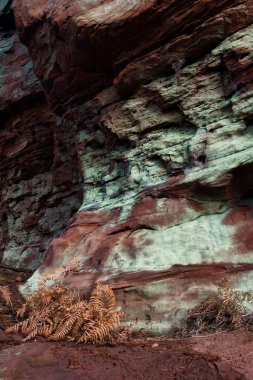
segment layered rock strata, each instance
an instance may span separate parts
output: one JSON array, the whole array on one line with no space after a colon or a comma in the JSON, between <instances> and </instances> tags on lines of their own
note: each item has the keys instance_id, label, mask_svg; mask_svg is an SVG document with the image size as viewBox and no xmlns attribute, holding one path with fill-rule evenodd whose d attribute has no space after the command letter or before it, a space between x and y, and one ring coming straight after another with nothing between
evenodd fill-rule
<instances>
[{"instance_id":1,"label":"layered rock strata","mask_svg":"<svg viewBox=\"0 0 253 380\"><path fill-rule=\"evenodd\" d=\"M79 165L82 173L83 202L78 213L69 221L66 232L50 244L42 265L21 290L26 294L43 282L50 283L61 280L88 293L96 281L108 283L116 290L120 305L126 314L126 320L136 321L136 327L150 329L155 332L167 331L185 316L187 309L202 300L224 276L231 276L239 289L251 289L253 272L253 87L253 2L245 0L224 1L196 0L190 4L186 1L79 1L75 2L40 0L35 8L30 0L16 0L13 7L21 41L28 46L36 74L40 79L50 105L61 124L74 138ZM55 144L59 143L59 136L55 136Z\"/></svg>"},{"instance_id":2,"label":"layered rock strata","mask_svg":"<svg viewBox=\"0 0 253 380\"><path fill-rule=\"evenodd\" d=\"M21 42L15 30L15 23L13 14L10 8L10 2L2 1L0 5L0 139L0 190L1 198L0 221L0 251L2 259L1 265L18 269L27 270L36 269L41 263L45 251L53 237L58 236L62 233L68 220L79 207L81 202L80 185L81 179L77 161L75 145L72 133L61 124L61 120L52 114L49 108L41 85L33 70L33 64L27 49Z\"/></svg>"}]
</instances>

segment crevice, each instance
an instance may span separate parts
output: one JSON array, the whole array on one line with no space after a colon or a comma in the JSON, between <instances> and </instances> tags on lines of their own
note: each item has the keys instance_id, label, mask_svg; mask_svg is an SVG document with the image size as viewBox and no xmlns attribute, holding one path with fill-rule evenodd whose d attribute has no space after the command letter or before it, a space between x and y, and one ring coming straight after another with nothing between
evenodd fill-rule
<instances>
[{"instance_id":1,"label":"crevice","mask_svg":"<svg viewBox=\"0 0 253 380\"><path fill-rule=\"evenodd\" d=\"M31 274L35 271L29 269L23 268L17 268L5 265L0 264L0 268L1 268L17 272L22 272Z\"/></svg>"},{"instance_id":2,"label":"crevice","mask_svg":"<svg viewBox=\"0 0 253 380\"><path fill-rule=\"evenodd\" d=\"M43 89L26 96L19 100L14 103L11 104L4 109L0 110L0 123L3 124L5 118L12 117L19 113L20 113L33 107L37 105L47 105L47 103Z\"/></svg>"},{"instance_id":3,"label":"crevice","mask_svg":"<svg viewBox=\"0 0 253 380\"><path fill-rule=\"evenodd\" d=\"M5 31L13 31L16 29L15 20L13 12L11 8L12 0L9 0L5 6L6 7L2 8L2 4L0 4L1 9L0 12L0 31L4 30Z\"/></svg>"}]
</instances>

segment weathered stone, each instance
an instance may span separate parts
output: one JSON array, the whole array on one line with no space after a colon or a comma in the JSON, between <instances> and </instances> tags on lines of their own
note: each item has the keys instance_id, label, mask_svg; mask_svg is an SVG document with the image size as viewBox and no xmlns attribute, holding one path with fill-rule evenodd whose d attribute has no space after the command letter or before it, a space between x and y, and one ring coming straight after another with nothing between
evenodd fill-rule
<instances>
[{"instance_id":1,"label":"weathered stone","mask_svg":"<svg viewBox=\"0 0 253 380\"><path fill-rule=\"evenodd\" d=\"M89 98L101 89L107 86L127 64L135 65L135 60L151 51L154 56L151 64L146 65L146 61L138 63L137 76L134 71L128 76L128 67L126 75L121 72L115 83L120 83L118 87L130 90L137 84L126 85L132 75L132 82L140 83L146 75L146 71L140 67L159 66L158 73L170 70L176 71L185 65L185 61L193 61L207 53L223 39L237 30L248 25L252 20L252 0L243 1L239 0L223 0L218 3L214 0L202 1L196 1L189 7L188 0L162 0L157 5L157 1L131 0L104 1L100 0L70 2L60 0L54 1L40 0L34 8L32 0L15 0L14 9L19 33L29 48L34 64L36 74L40 77L52 103L60 112L64 111L63 103L72 104L80 99ZM156 51L157 46L162 48L161 58ZM150 78L154 77L153 70ZM44 52L38 55L38 51Z\"/></svg>"},{"instance_id":2,"label":"weathered stone","mask_svg":"<svg viewBox=\"0 0 253 380\"><path fill-rule=\"evenodd\" d=\"M167 331L184 317L188 308L199 302L216 287L221 277L228 276L234 279L237 287L243 290L252 289L253 263L253 174L253 17L252 0L208 1L194 0L191 5L186 1L88 1L76 2L40 0L35 8L31 0L16 0L14 5L17 27L23 42L28 46L35 68L52 107L61 117L54 138L54 163L48 172L63 184L76 164L76 178L82 177L83 202L78 213L69 221L67 231L52 242L47 251L43 264L22 288L24 294L37 289L43 277L53 281L61 280L88 293L96 282L109 283L117 293L120 307L125 311L127 321L138 320L137 328L146 328L155 332ZM30 215L25 223L48 227L53 219L53 232L60 231L57 221L67 201L59 208L47 210L35 220ZM70 137L72 153L70 163L66 169L67 150L61 150L62 127ZM37 185L37 203L41 204L40 194L46 186ZM49 189L50 197L53 206L55 193ZM71 190L77 184L70 180L68 184ZM47 181L47 176L41 175L41 181ZM11 187L13 195L19 191Z\"/></svg>"},{"instance_id":3,"label":"weathered stone","mask_svg":"<svg viewBox=\"0 0 253 380\"><path fill-rule=\"evenodd\" d=\"M0 137L0 191L1 199L0 222L0 250L3 265L13 267L25 269L35 269L40 265L45 251L51 239L61 233L70 217L80 207L80 177L77 172L75 144L69 130L50 112L41 84L33 71L33 65L26 47L20 41L15 31L13 15L10 9L10 2L1 2L0 29L0 119L1 124Z\"/></svg>"}]
</instances>

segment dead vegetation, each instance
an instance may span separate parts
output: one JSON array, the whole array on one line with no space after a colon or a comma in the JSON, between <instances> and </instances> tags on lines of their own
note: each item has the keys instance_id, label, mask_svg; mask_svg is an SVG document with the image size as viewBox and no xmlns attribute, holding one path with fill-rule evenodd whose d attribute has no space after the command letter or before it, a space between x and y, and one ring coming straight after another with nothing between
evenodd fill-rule
<instances>
[{"instance_id":1,"label":"dead vegetation","mask_svg":"<svg viewBox=\"0 0 253 380\"><path fill-rule=\"evenodd\" d=\"M42 286L36 293L32 294L22 306L18 309L16 314L20 321L11 327L7 328L6 333L21 333L25 336L25 340L29 340L37 336L41 336L53 341L67 340L82 343L104 344L105 343L116 344L124 342L127 338L127 331L120 326L121 313L116 311L115 296L111 288L106 285L97 285L93 291L89 300L81 299L78 291L60 286ZM171 330L171 335L178 336L186 336L216 332L224 330L233 330L247 327L253 324L253 296L250 292L244 293L235 290L231 280L223 279L219 284L217 291L208 296L203 302L188 311L185 328ZM7 304L11 306L11 297L8 287L0 286L0 294Z\"/></svg>"},{"instance_id":2,"label":"dead vegetation","mask_svg":"<svg viewBox=\"0 0 253 380\"><path fill-rule=\"evenodd\" d=\"M11 293L8 286L6 286L0 285L0 322L2 323L6 316L13 313L13 307L11 297Z\"/></svg>"},{"instance_id":3,"label":"dead vegetation","mask_svg":"<svg viewBox=\"0 0 253 380\"><path fill-rule=\"evenodd\" d=\"M217 292L213 293L199 305L188 311L188 317L186 323L186 327L184 331L191 335L193 334L200 333L215 332L221 330L232 330L241 328L252 322L252 310L253 312L252 294L248 293L243 293L235 290L231 281L224 278L220 283Z\"/></svg>"},{"instance_id":4,"label":"dead vegetation","mask_svg":"<svg viewBox=\"0 0 253 380\"><path fill-rule=\"evenodd\" d=\"M76 257L74 257L70 260L68 264L62 266L57 268L53 268L40 275L39 286L41 287L54 284L54 283L58 283L63 280L63 278L67 276L69 273L77 271L78 273L78 270L80 262L80 258Z\"/></svg>"},{"instance_id":5,"label":"dead vegetation","mask_svg":"<svg viewBox=\"0 0 253 380\"><path fill-rule=\"evenodd\" d=\"M0 286L0 292L1 298L5 301L6 305L12 306L11 295L10 291L8 287L9 286Z\"/></svg>"},{"instance_id":6,"label":"dead vegetation","mask_svg":"<svg viewBox=\"0 0 253 380\"><path fill-rule=\"evenodd\" d=\"M126 331L120 327L120 319L121 315L115 308L115 296L111 288L105 285L98 285L93 291L89 300L82 300L78 292L67 288L57 286L40 288L39 291L30 296L17 312L17 317L22 320L5 331L15 333L21 332L26 337L25 340L31 339L37 336L42 336L52 341L68 340L72 341L97 344L106 343L115 344L120 343L126 339Z\"/></svg>"}]
</instances>

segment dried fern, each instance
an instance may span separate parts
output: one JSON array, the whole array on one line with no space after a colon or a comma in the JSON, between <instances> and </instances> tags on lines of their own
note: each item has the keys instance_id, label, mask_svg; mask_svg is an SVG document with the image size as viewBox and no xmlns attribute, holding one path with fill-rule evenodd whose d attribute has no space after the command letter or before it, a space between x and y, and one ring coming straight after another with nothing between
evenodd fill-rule
<instances>
[{"instance_id":1,"label":"dried fern","mask_svg":"<svg viewBox=\"0 0 253 380\"><path fill-rule=\"evenodd\" d=\"M115 296L110 286L98 285L92 293L89 301L81 300L79 295L76 291L65 288L55 286L50 288L43 287L37 292L31 296L26 301L17 312L17 317L24 319L5 331L16 333L20 332L26 337L25 340L29 340L37 336L42 336L54 341L58 341L66 339L87 343L110 343L115 344L126 339L126 334L120 326L120 313L115 310Z\"/></svg>"},{"instance_id":2,"label":"dried fern","mask_svg":"<svg viewBox=\"0 0 253 380\"><path fill-rule=\"evenodd\" d=\"M0 286L0 294L3 299L7 305L8 305L12 306L11 295L9 288L6 286Z\"/></svg>"},{"instance_id":3,"label":"dried fern","mask_svg":"<svg viewBox=\"0 0 253 380\"><path fill-rule=\"evenodd\" d=\"M78 270L78 269L80 262L80 258L76 257L74 257L68 264L58 268L55 268L42 274L41 273L39 284L39 286L43 286L47 285L48 281L53 281L53 283L58 282L68 274L74 271Z\"/></svg>"}]
</instances>

